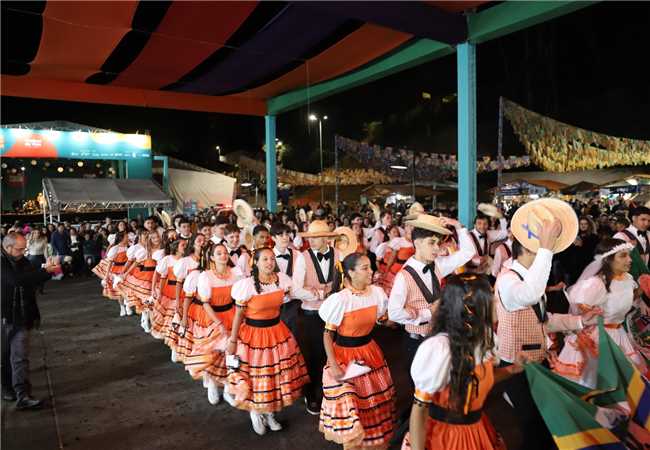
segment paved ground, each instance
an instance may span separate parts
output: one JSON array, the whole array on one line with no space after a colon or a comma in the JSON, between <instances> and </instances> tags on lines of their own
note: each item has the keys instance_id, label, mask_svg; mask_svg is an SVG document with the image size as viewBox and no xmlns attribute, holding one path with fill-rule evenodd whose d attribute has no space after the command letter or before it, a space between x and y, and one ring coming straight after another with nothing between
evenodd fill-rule
<instances>
[{"instance_id":1,"label":"paved ground","mask_svg":"<svg viewBox=\"0 0 650 450\"><path fill-rule=\"evenodd\" d=\"M317 430L317 418L306 414L302 404L296 404L277 415L286 428L281 432L258 436L251 430L248 415L223 403L213 407L208 403L205 390L199 382L193 381L180 365L171 363L167 347L139 329L139 317L118 318L116 303L101 298L99 282L95 279L48 282L47 294L39 299L43 320L43 330L32 335L32 379L35 397L48 399L46 409L34 412L16 412L11 404L2 402L2 448L8 450L45 450L61 448L80 450L219 449L289 449L308 448L312 450L341 448L324 440ZM408 372L401 362L399 335L394 331L382 328L376 337L385 352L399 393L398 406L408 404L407 394ZM521 444L512 411L501 398L497 387L490 399L488 412L496 427L505 437L510 449L517 449Z\"/></svg>"}]
</instances>

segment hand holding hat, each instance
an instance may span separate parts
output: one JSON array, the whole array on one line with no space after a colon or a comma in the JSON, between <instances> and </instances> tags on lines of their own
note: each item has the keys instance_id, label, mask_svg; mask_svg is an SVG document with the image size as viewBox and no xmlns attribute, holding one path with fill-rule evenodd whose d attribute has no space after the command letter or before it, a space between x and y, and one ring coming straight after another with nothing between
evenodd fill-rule
<instances>
[{"instance_id":1,"label":"hand holding hat","mask_svg":"<svg viewBox=\"0 0 650 450\"><path fill-rule=\"evenodd\" d=\"M539 247L547 249L552 251L554 247L556 242L559 237L562 230L562 224L558 218L554 218L553 220L543 220L542 223L539 234Z\"/></svg>"}]
</instances>

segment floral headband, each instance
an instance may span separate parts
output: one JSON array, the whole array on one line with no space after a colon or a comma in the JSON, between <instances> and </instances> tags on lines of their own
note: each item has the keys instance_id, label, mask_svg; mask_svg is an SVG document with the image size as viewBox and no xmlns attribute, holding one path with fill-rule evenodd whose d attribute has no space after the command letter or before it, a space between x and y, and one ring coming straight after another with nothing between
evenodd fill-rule
<instances>
[{"instance_id":1,"label":"floral headband","mask_svg":"<svg viewBox=\"0 0 650 450\"><path fill-rule=\"evenodd\" d=\"M593 258L596 260L601 260L616 253L627 250L628 251L634 249L635 245L625 242L627 243L620 244L614 247L608 251L602 254L598 255L597 255Z\"/></svg>"}]
</instances>

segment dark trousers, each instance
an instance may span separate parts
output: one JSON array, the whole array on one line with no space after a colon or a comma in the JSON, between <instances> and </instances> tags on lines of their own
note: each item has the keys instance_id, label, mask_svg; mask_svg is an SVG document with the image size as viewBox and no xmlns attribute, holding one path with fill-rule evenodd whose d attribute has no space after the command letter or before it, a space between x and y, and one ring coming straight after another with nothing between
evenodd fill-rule
<instances>
[{"instance_id":1,"label":"dark trousers","mask_svg":"<svg viewBox=\"0 0 650 450\"><path fill-rule=\"evenodd\" d=\"M557 448L547 427L537 407L531 394L527 378L524 372L511 376L505 383L504 389L515 408L516 415L520 425L521 433L524 438L524 442L526 450L548 450ZM499 367L505 367L512 364L502 361Z\"/></svg>"},{"instance_id":2,"label":"dark trousers","mask_svg":"<svg viewBox=\"0 0 650 450\"><path fill-rule=\"evenodd\" d=\"M302 326L302 342L300 342L301 350L305 358L309 376L311 381L305 388L304 392L308 402L315 402L319 403L322 399L322 373L326 360L326 355L323 342L324 324L317 311L303 311Z\"/></svg>"},{"instance_id":3,"label":"dark trousers","mask_svg":"<svg viewBox=\"0 0 650 450\"><path fill-rule=\"evenodd\" d=\"M38 270L40 270L42 264L46 263L46 259L44 255L30 255L27 257L32 266ZM44 287L44 283L43 283L39 285L39 289L42 291Z\"/></svg>"},{"instance_id":4,"label":"dark trousers","mask_svg":"<svg viewBox=\"0 0 650 450\"><path fill-rule=\"evenodd\" d=\"M411 397L413 396L414 390L414 384L410 374L411 366L417 350L424 339L413 339L408 332L404 332L402 336L402 343L404 354L405 365L404 369L409 375L408 377ZM407 407L399 413L397 428L393 440L391 441L392 445L397 445L401 443L408 429L412 403L409 403Z\"/></svg>"},{"instance_id":5,"label":"dark trousers","mask_svg":"<svg viewBox=\"0 0 650 450\"><path fill-rule=\"evenodd\" d=\"M281 311L280 318L286 325L297 340L297 321L301 303L300 300L293 299L288 302L282 305Z\"/></svg>"},{"instance_id":6,"label":"dark trousers","mask_svg":"<svg viewBox=\"0 0 650 450\"><path fill-rule=\"evenodd\" d=\"M3 391L14 391L19 399L30 394L31 388L29 380L29 342L30 332L26 327L2 323L2 366L1 371Z\"/></svg>"}]
</instances>

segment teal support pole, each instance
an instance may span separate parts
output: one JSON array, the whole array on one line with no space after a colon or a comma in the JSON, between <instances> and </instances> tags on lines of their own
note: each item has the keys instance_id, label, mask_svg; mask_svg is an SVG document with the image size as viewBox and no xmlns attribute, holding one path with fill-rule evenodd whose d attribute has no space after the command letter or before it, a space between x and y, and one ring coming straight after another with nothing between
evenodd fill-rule
<instances>
[{"instance_id":1,"label":"teal support pole","mask_svg":"<svg viewBox=\"0 0 650 450\"><path fill-rule=\"evenodd\" d=\"M162 156L156 155L158 156L154 156L154 160L163 162L162 188L165 193L169 194L169 165L167 156Z\"/></svg>"},{"instance_id":2,"label":"teal support pole","mask_svg":"<svg viewBox=\"0 0 650 450\"><path fill-rule=\"evenodd\" d=\"M275 145L276 131L276 118L272 115L266 115L265 120L266 140L266 183L267 209L271 212L277 212L277 174Z\"/></svg>"},{"instance_id":3,"label":"teal support pole","mask_svg":"<svg viewBox=\"0 0 650 450\"><path fill-rule=\"evenodd\" d=\"M123 179L126 178L125 171L125 161L123 160L118 160L118 177L119 179Z\"/></svg>"},{"instance_id":4,"label":"teal support pole","mask_svg":"<svg viewBox=\"0 0 650 450\"><path fill-rule=\"evenodd\" d=\"M476 48L474 44L467 42L457 45L457 72L458 94L458 201L459 220L466 226L470 228L473 222L476 209L477 163L477 130L476 107Z\"/></svg>"},{"instance_id":5,"label":"teal support pole","mask_svg":"<svg viewBox=\"0 0 650 450\"><path fill-rule=\"evenodd\" d=\"M132 159L126 161L126 179L151 179L152 175L152 160L149 158L142 158L140 159ZM129 208L128 213L129 220L135 218L141 214L144 219L149 213L148 208Z\"/></svg>"}]
</instances>

